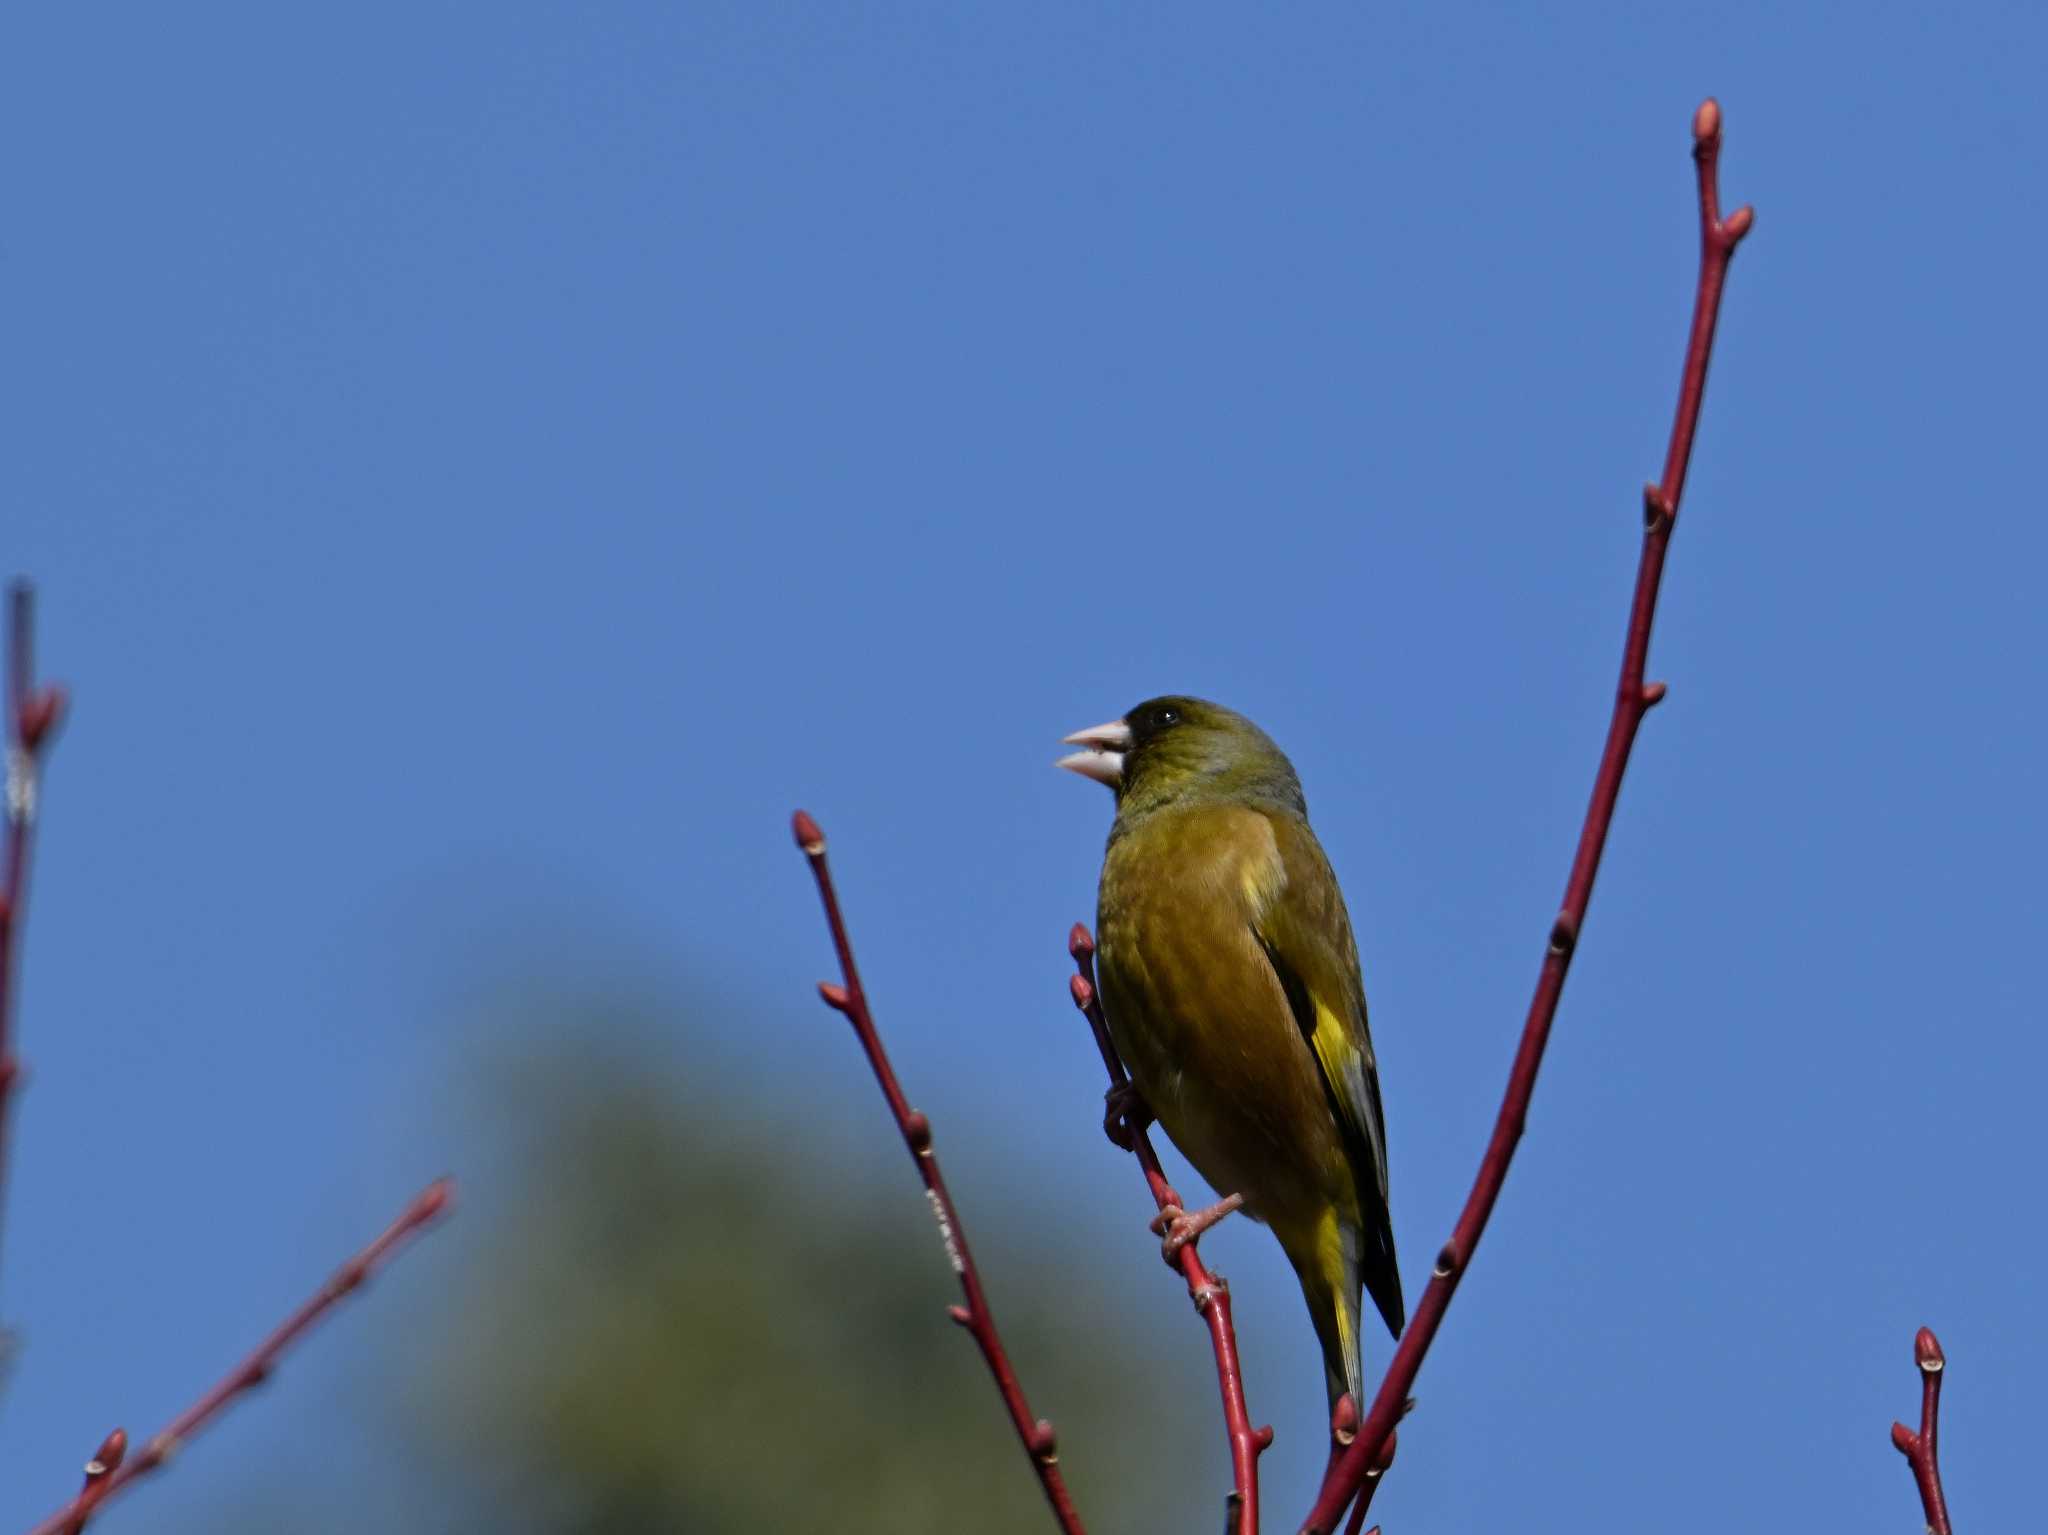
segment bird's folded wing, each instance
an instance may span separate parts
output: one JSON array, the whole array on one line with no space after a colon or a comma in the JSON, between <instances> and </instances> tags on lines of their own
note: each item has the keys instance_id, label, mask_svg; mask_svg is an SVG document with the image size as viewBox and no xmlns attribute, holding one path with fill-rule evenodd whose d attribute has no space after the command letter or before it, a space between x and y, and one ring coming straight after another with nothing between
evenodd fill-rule
<instances>
[{"instance_id":1,"label":"bird's folded wing","mask_svg":"<svg viewBox=\"0 0 2048 1535\"><path fill-rule=\"evenodd\" d=\"M1368 1031L1365 1001L1351 930L1337 882L1319 845L1303 823L1288 818L1271 817L1286 877L1263 903L1256 922L1259 937L1279 977L1297 1021L1321 1068L1358 1180L1362 1205L1374 1194L1382 1211L1388 1198L1385 1134L1375 1059Z\"/></svg>"},{"instance_id":2,"label":"bird's folded wing","mask_svg":"<svg viewBox=\"0 0 2048 1535\"><path fill-rule=\"evenodd\" d=\"M1388 1177L1382 1105L1355 946L1339 888L1322 850L1303 821L1269 815L1286 875L1259 905L1254 926L1320 1069L1353 1172L1361 1222L1358 1273L1391 1333L1398 1337L1405 1326L1405 1311L1388 1206Z\"/></svg>"}]
</instances>

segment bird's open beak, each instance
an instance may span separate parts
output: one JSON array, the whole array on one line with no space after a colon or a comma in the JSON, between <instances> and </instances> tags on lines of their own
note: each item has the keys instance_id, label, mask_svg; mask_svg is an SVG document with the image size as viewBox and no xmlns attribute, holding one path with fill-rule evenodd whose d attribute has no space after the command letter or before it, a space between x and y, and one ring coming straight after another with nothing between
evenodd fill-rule
<instances>
[{"instance_id":1,"label":"bird's open beak","mask_svg":"<svg viewBox=\"0 0 2048 1535\"><path fill-rule=\"evenodd\" d=\"M1131 728L1120 719L1076 732L1064 738L1062 743L1084 748L1058 760L1054 764L1115 789L1122 781L1124 754L1131 745Z\"/></svg>"}]
</instances>

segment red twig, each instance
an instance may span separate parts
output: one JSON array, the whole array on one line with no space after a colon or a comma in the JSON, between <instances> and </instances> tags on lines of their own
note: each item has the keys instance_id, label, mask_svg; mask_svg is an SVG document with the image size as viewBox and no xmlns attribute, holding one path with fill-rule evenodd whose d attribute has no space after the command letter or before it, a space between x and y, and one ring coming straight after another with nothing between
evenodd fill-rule
<instances>
[{"instance_id":1,"label":"red twig","mask_svg":"<svg viewBox=\"0 0 2048 1535\"><path fill-rule=\"evenodd\" d=\"M1436 1258L1431 1280L1414 1311L1358 1435L1324 1483L1302 1527L1305 1535L1324 1535L1335 1528L1399 1416L1422 1362L1495 1205L1521 1133L1569 963L1579 937L1628 758L1642 718L1666 693L1663 683L1645 683L1644 672L1659 586L1696 429L1723 286L1731 255L1754 221L1747 206L1724 219L1719 214L1717 164L1721 141L1719 107L1710 97L1696 112L1693 125L1698 184L1701 250L1696 296L1677 409L1661 482L1645 487L1643 542L1614 711L1560 913L1555 920L1500 1111L1479 1171L1451 1236Z\"/></svg>"},{"instance_id":2,"label":"red twig","mask_svg":"<svg viewBox=\"0 0 2048 1535\"><path fill-rule=\"evenodd\" d=\"M1397 1446L1397 1431L1390 1431L1380 1453L1367 1470L1365 1479L1354 1504L1346 1528L1346 1535L1359 1535L1376 1492L1383 1483L1385 1474L1393 1462Z\"/></svg>"},{"instance_id":3,"label":"red twig","mask_svg":"<svg viewBox=\"0 0 2048 1535\"><path fill-rule=\"evenodd\" d=\"M815 877L843 977L843 984L819 983L820 996L851 1023L924 1184L951 1265L968 1304L949 1308L949 1316L975 1338L1061 1529L1069 1535L1086 1535L1059 1468L1055 1430L1049 1421L1034 1418L994 1322L965 1233L933 1149L931 1125L925 1115L912 1109L903 1093L869 1011L826 858L826 840L814 820L801 810L793 817L793 831Z\"/></svg>"},{"instance_id":4,"label":"red twig","mask_svg":"<svg viewBox=\"0 0 2048 1535\"><path fill-rule=\"evenodd\" d=\"M1209 1328L1231 1455L1233 1478L1228 1529L1231 1535L1257 1535L1259 1524L1258 1459L1274 1438L1270 1425L1254 1429L1250 1422L1236 1342L1230 1294L1226 1280L1207 1269L1191 1240L1179 1247L1172 1260L1186 1282L1189 1296ZM1109 1034L1099 998L1094 967L1095 943L1085 926L1077 923L1070 932L1069 951L1079 972L1069 981L1073 1001L1089 1022L1114 1092L1128 1087L1128 1076ZM1180 1205L1179 1195L1170 1187L1144 1127L1128 1123L1132 1149L1160 1212Z\"/></svg>"},{"instance_id":5,"label":"red twig","mask_svg":"<svg viewBox=\"0 0 2048 1535\"><path fill-rule=\"evenodd\" d=\"M83 1486L62 1526L62 1535L81 1535L92 1512L111 1490L113 1474L118 1471L126 1455L127 1437L125 1430L118 1427L109 1433L93 1457L85 1464Z\"/></svg>"},{"instance_id":6,"label":"red twig","mask_svg":"<svg viewBox=\"0 0 2048 1535\"><path fill-rule=\"evenodd\" d=\"M344 1265L318 1291L272 1331L247 1357L145 1445L135 1458L124 1461L126 1434L118 1429L111 1433L92 1463L88 1463L85 1486L73 1501L35 1527L30 1535L78 1535L101 1503L160 1466L238 1397L268 1379L282 1354L306 1331L369 1278L410 1237L448 1209L453 1187L445 1177L423 1189L390 1227Z\"/></svg>"},{"instance_id":7,"label":"red twig","mask_svg":"<svg viewBox=\"0 0 2048 1535\"><path fill-rule=\"evenodd\" d=\"M1906 1457L1919 1493L1929 1535L1952 1535L1938 1466L1937 1437L1940 1391L1946 1358L1932 1330L1922 1326L1915 1338L1915 1360L1922 1377L1922 1400L1920 1430L1916 1433L1897 1421L1891 1428L1892 1443Z\"/></svg>"},{"instance_id":8,"label":"red twig","mask_svg":"<svg viewBox=\"0 0 2048 1535\"><path fill-rule=\"evenodd\" d=\"M4 875L0 875L0 1194L4 1194L10 1107L20 1071L14 1031L15 967L19 933L25 910L41 758L63 713L66 699L61 687L35 687L33 663L33 590L26 581L16 581L9 587L6 671L6 757L4 767L6 842Z\"/></svg>"}]
</instances>

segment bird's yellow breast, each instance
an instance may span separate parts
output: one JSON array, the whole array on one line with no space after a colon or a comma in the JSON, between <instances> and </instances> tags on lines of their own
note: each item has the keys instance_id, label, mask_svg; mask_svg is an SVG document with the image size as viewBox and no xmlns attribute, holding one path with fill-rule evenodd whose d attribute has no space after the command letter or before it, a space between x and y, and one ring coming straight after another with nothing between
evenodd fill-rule
<instances>
[{"instance_id":1,"label":"bird's yellow breast","mask_svg":"<svg viewBox=\"0 0 2048 1535\"><path fill-rule=\"evenodd\" d=\"M1320 1073L1258 935L1257 922L1286 884L1288 873L1272 824L1260 811L1236 806L1204 805L1158 811L1122 833L1111 844L1103 869L1099 915L1099 959L1105 1007L1114 1039L1135 1081L1172 1139L1218 1191L1243 1193L1250 1211L1280 1224L1292 1210L1308 1218L1328 1209L1332 1192L1350 1189L1350 1176Z\"/></svg>"}]
</instances>

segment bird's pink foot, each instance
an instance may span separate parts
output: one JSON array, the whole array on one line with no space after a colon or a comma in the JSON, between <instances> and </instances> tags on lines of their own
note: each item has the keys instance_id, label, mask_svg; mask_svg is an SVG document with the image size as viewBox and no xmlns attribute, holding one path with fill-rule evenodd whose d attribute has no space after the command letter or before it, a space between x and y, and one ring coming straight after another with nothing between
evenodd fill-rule
<instances>
[{"instance_id":1,"label":"bird's pink foot","mask_svg":"<svg viewBox=\"0 0 2048 1535\"><path fill-rule=\"evenodd\" d=\"M1162 1208L1150 1225L1150 1229L1161 1236L1162 1257L1170 1266L1175 1264L1179 1251L1231 1213L1241 1208L1243 1201L1241 1194L1232 1194L1211 1207L1190 1213L1171 1203Z\"/></svg>"},{"instance_id":2,"label":"bird's pink foot","mask_svg":"<svg viewBox=\"0 0 2048 1535\"><path fill-rule=\"evenodd\" d=\"M1127 1081L1107 1089L1105 1096L1106 1107L1103 1127L1106 1135L1113 1144L1126 1151L1134 1151L1137 1136L1155 1121L1155 1117L1136 1085Z\"/></svg>"}]
</instances>

